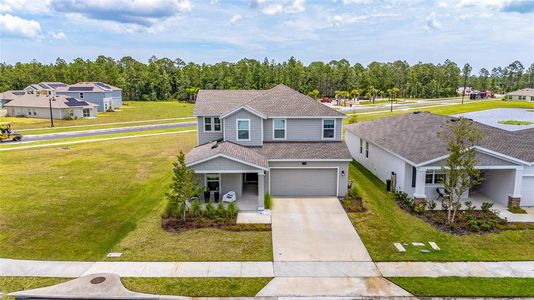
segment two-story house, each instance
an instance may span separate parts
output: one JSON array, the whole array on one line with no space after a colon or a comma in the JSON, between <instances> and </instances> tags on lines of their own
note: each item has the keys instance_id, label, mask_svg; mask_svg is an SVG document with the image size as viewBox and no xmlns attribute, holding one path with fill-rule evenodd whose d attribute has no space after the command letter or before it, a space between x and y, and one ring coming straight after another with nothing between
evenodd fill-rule
<instances>
[{"instance_id":1,"label":"two-story house","mask_svg":"<svg viewBox=\"0 0 534 300\"><path fill-rule=\"evenodd\" d=\"M268 90L200 90L197 97L194 114L198 119L198 146L192 149L186 156L186 165L194 169L201 184L209 191L222 195L233 190L237 195L238 206L243 210L264 209L264 195L269 192L274 196L343 196L347 193L348 177L348 164L351 160L351 156L342 136L342 123L345 115L330 108L284 85L278 85Z\"/></svg>"},{"instance_id":2,"label":"two-story house","mask_svg":"<svg viewBox=\"0 0 534 300\"><path fill-rule=\"evenodd\" d=\"M58 95L63 95L92 103L97 105L99 112L107 111L113 107L122 106L122 91L121 89L102 82L81 82L75 84L56 88L54 92Z\"/></svg>"}]
</instances>

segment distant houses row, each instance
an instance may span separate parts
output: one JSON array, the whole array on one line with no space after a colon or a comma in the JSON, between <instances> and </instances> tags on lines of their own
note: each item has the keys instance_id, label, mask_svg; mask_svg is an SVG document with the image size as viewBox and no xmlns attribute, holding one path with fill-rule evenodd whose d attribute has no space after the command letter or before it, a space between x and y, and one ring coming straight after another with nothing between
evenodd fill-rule
<instances>
[{"instance_id":1,"label":"distant houses row","mask_svg":"<svg viewBox=\"0 0 534 300\"><path fill-rule=\"evenodd\" d=\"M0 93L0 106L5 108L8 116L19 117L44 118L50 118L51 112L53 118L60 119L68 119L96 117L98 112L109 111L118 106L122 106L122 89L100 82L82 82L70 85L60 82L41 82L36 84L32 84L22 90L8 91Z\"/></svg>"}]
</instances>

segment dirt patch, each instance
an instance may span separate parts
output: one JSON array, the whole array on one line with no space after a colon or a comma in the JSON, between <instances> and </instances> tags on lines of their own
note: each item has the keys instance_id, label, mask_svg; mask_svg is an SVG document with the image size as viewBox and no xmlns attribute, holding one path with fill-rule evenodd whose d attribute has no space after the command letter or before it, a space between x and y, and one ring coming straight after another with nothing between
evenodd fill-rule
<instances>
[{"instance_id":1,"label":"dirt patch","mask_svg":"<svg viewBox=\"0 0 534 300\"><path fill-rule=\"evenodd\" d=\"M186 218L185 222L181 219L175 218L163 218L161 226L164 230L171 232L182 232L184 231L202 228L217 228L228 231L233 231L237 232L244 231L271 231L271 224L237 224L236 219L226 220L215 220L207 218L199 217L197 218Z\"/></svg>"}]
</instances>

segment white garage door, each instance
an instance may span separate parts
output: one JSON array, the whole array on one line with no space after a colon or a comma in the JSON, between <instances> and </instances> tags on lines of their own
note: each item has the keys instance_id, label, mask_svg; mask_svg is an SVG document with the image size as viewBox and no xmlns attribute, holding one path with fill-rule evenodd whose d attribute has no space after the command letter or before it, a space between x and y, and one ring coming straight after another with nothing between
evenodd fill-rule
<instances>
[{"instance_id":1,"label":"white garage door","mask_svg":"<svg viewBox=\"0 0 534 300\"><path fill-rule=\"evenodd\" d=\"M335 196L337 192L337 169L307 169L271 169L271 173L270 177L271 183L271 194L275 196Z\"/></svg>"},{"instance_id":2,"label":"white garage door","mask_svg":"<svg viewBox=\"0 0 534 300\"><path fill-rule=\"evenodd\" d=\"M525 176L524 178L523 176L522 189L522 193L521 195L522 197L520 206L530 206L534 207L534 177L532 176Z\"/></svg>"}]
</instances>

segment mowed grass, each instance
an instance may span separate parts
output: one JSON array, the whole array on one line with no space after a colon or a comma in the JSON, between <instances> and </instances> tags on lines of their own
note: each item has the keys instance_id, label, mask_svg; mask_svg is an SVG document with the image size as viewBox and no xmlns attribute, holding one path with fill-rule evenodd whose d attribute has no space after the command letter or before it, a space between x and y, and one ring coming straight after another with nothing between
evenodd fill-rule
<instances>
[{"instance_id":1,"label":"mowed grass","mask_svg":"<svg viewBox=\"0 0 534 300\"><path fill-rule=\"evenodd\" d=\"M498 108L525 108L530 109L534 108L534 103L526 101L514 101L492 100L484 100L486 101L471 102L467 102L464 104L456 104L438 105L430 107L420 106L422 107L411 107L408 109L394 109L393 112L386 111L380 112L375 112L348 114L357 116L357 121L360 122L382 118L397 115L409 113L416 111L428 111L436 114L447 115L465 113L467 112L484 110Z\"/></svg>"},{"instance_id":2,"label":"mowed grass","mask_svg":"<svg viewBox=\"0 0 534 300\"><path fill-rule=\"evenodd\" d=\"M133 291L144 293L163 295L190 296L234 297L255 296L272 278L130 278L126 277L121 279L124 286ZM18 291L49 286L65 282L73 279L66 278L26 277L0 277L0 292L6 294ZM2 299L15 299L6 297Z\"/></svg>"},{"instance_id":3,"label":"mowed grass","mask_svg":"<svg viewBox=\"0 0 534 300\"><path fill-rule=\"evenodd\" d=\"M158 219L170 181L172 164L180 150L187 151L196 144L196 132L74 145L68 151L56 147L4 152L0 154L0 193L2 200L0 207L0 258L63 260L102 260L123 238L128 247L127 254L139 260L159 260L161 255L164 260L182 259L201 260L241 260L243 253L248 260L255 260L254 256L259 246L265 247L256 257L264 260L266 251L271 252L270 233L260 232L254 239L251 233L236 232L228 233L208 230L171 235L156 227ZM169 249L195 249L189 255L166 253L158 247ZM154 240L153 252L138 241ZM236 248L229 251L229 244ZM172 241L173 245L164 245Z\"/></svg>"},{"instance_id":4,"label":"mowed grass","mask_svg":"<svg viewBox=\"0 0 534 300\"><path fill-rule=\"evenodd\" d=\"M122 111L112 112L99 112L97 118L72 120L54 120L55 127L85 125L94 125L108 123L137 121L186 117L191 117L193 112L194 104L190 103L175 101L124 101L123 106L119 108ZM18 130L33 128L42 128L49 127L50 123L49 119L26 118L6 117L0 117L0 122L11 122L13 129ZM31 130L26 133L30 134Z\"/></svg>"},{"instance_id":5,"label":"mowed grass","mask_svg":"<svg viewBox=\"0 0 534 300\"><path fill-rule=\"evenodd\" d=\"M395 277L387 279L415 295L423 297L534 297L534 278L492 278L470 277L440 277L436 278L420 277Z\"/></svg>"},{"instance_id":6,"label":"mowed grass","mask_svg":"<svg viewBox=\"0 0 534 300\"><path fill-rule=\"evenodd\" d=\"M125 287L133 291L152 294L188 296L193 297L254 297L272 278L121 278Z\"/></svg>"},{"instance_id":7,"label":"mowed grass","mask_svg":"<svg viewBox=\"0 0 534 300\"><path fill-rule=\"evenodd\" d=\"M394 199L392 194L385 191L385 184L357 162L353 161L350 165L350 177L363 200L368 211L363 213L350 213L349 217L356 228L366 247L375 261L491 261L514 260L534 260L534 230L526 230L504 231L497 233L483 234L455 235L438 230L420 219L405 212L399 208ZM428 253L420 253L420 247L407 247L407 253L399 253L392 243L430 242L435 241L442 250Z\"/></svg>"}]
</instances>

